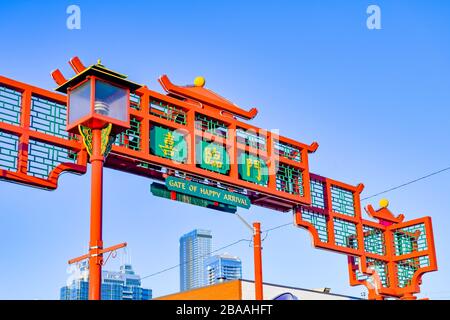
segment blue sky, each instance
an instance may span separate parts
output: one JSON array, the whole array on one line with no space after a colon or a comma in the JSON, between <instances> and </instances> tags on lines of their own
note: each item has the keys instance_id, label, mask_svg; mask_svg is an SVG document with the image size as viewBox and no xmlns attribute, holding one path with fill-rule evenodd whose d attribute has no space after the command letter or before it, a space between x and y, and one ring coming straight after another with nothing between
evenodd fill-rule
<instances>
[{"instance_id":1,"label":"blue sky","mask_svg":"<svg viewBox=\"0 0 450 320\"><path fill-rule=\"evenodd\" d=\"M309 158L311 171L352 184L363 182L366 186L363 196L370 195L450 165L449 127L450 123L450 3L446 1L329 1L246 1L172 1L48 1L44 5L35 1L0 1L1 48L0 53L0 74L48 89L56 87L48 73L56 67L68 73L68 59L77 54L86 64L95 63L99 57L106 66L129 75L130 79L162 92L155 79L166 73L176 84L191 84L196 75L204 75L208 87L244 108L257 107L260 113L251 123L264 128L280 129L281 134L306 143L319 141L319 150ZM86 253L89 236L89 202L90 172L83 176L62 175L58 189L52 193L0 181L0 299L57 299L66 279L67 259ZM234 216L152 197L149 191L150 180L107 169L105 173L104 236L105 246L127 241L132 262L136 271L144 276L178 264L178 239L184 233L198 227L212 229L214 249L249 236L247 228ZM349 287L346 257L312 248L308 232L294 227L286 227L270 233L264 242L263 259L264 281L307 288L331 287L332 292L359 296L364 287ZM393 212L405 214L408 219L429 215L433 218L439 271L423 276L422 293L431 298L450 298L450 252L447 247L450 242L450 171L387 194ZM179 269L144 279L144 285L153 289L156 296L179 291ZM255 207L239 212L249 221L260 220L264 230L288 222L292 216ZM252 249L243 242L225 251L242 258L244 278L253 279ZM371 4L379 4L382 14L382 30L367 30L366 25L366 8ZM66 7L75 3L81 7L81 30L67 30ZM119 264L117 258L106 267L113 270Z\"/></svg>"}]
</instances>

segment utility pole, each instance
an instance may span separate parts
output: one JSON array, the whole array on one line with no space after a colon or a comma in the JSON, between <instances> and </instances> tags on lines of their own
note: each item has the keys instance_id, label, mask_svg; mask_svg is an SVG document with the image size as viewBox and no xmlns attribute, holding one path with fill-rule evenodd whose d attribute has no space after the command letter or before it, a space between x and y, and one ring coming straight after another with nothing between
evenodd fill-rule
<instances>
[{"instance_id":1,"label":"utility pole","mask_svg":"<svg viewBox=\"0 0 450 320\"><path fill-rule=\"evenodd\" d=\"M263 292L262 269L262 254L261 237L260 222L253 222L253 237L254 257L254 261L255 283L255 300L263 300Z\"/></svg>"},{"instance_id":2,"label":"utility pole","mask_svg":"<svg viewBox=\"0 0 450 320\"><path fill-rule=\"evenodd\" d=\"M260 222L254 222L252 227L242 216L240 216L237 212L236 215L246 226L252 233L253 240L254 258L255 295L255 300L263 300L263 287L262 266L262 256L261 233L261 226Z\"/></svg>"}]
</instances>

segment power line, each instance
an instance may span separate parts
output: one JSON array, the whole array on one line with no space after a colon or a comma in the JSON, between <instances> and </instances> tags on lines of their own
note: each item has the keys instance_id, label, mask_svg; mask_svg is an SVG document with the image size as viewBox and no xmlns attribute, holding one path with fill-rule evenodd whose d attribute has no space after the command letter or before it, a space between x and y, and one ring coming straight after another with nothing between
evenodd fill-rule
<instances>
[{"instance_id":1,"label":"power line","mask_svg":"<svg viewBox=\"0 0 450 320\"><path fill-rule=\"evenodd\" d=\"M428 178L446 171L450 170L450 166L431 173L413 180L407 182L402 184L385 190L369 196L361 199L361 201L367 200L380 195L383 194L396 190ZM284 224L265 230L264 232L268 232L290 225L292 225L292 222Z\"/></svg>"},{"instance_id":2,"label":"power line","mask_svg":"<svg viewBox=\"0 0 450 320\"><path fill-rule=\"evenodd\" d=\"M178 264L174 266L164 269L149 275L142 277L141 276L141 280L158 275L165 272L175 269L181 266L181 265L189 263L201 258L209 256L209 254L205 254L205 255L200 256L192 259L183 263ZM215 250L210 253L214 253L220 251L244 241L250 242L250 240L246 239L241 239L234 242Z\"/></svg>"},{"instance_id":3,"label":"power line","mask_svg":"<svg viewBox=\"0 0 450 320\"><path fill-rule=\"evenodd\" d=\"M450 170L450 167L446 167L446 168L433 172L427 175L421 177L402 184L391 188L380 192L361 199L361 201L367 200L375 197L404 187L412 184L430 177L435 175L439 174L448 170Z\"/></svg>"},{"instance_id":4,"label":"power line","mask_svg":"<svg viewBox=\"0 0 450 320\"><path fill-rule=\"evenodd\" d=\"M407 182L397 186L388 189L369 196L361 199L361 201L367 200L375 197L404 187L420 181L428 178L446 171L450 170L450 166L431 173L413 180ZM290 225L292 225L291 221L290 223L283 224L266 230L264 232L268 233L267 234L271 231ZM264 239L268 236L266 234L266 236Z\"/></svg>"},{"instance_id":5,"label":"power line","mask_svg":"<svg viewBox=\"0 0 450 320\"><path fill-rule=\"evenodd\" d=\"M269 232L286 226L292 225L292 222L290 222L285 224L284 224L268 229L263 232Z\"/></svg>"},{"instance_id":6,"label":"power line","mask_svg":"<svg viewBox=\"0 0 450 320\"><path fill-rule=\"evenodd\" d=\"M449 170L450 170L450 166L443 169L439 170L418 178L388 189L369 196L361 199L361 201L367 200L386 193L399 189L412 184ZM192 259L181 264L181 263L173 266L148 275L141 278L143 280L166 272L175 269L179 267L183 264L189 263L201 258L208 256L209 254L203 255ZM251 243L253 240L245 239L240 239L213 251L210 253L214 253L220 251L244 241ZM282 224L268 229L263 231L266 235L263 240L264 241L267 237L269 232L291 225L292 225L292 221L288 223Z\"/></svg>"},{"instance_id":7,"label":"power line","mask_svg":"<svg viewBox=\"0 0 450 320\"><path fill-rule=\"evenodd\" d=\"M184 264L188 263L193 262L198 259L208 256L210 254L206 254L192 259L183 263L178 264L171 267L166 268L157 272L153 273L143 277L141 277L141 280L155 276L172 270L177 268ZM245 239L241 239L236 241L217 249L210 253L214 253L235 245L244 241L251 243L252 241L253 240ZM267 237L268 232L284 227L290 225L292 225L291 221L290 223L279 225L269 229L262 231L267 233L265 238Z\"/></svg>"},{"instance_id":8,"label":"power line","mask_svg":"<svg viewBox=\"0 0 450 320\"><path fill-rule=\"evenodd\" d=\"M264 242L268 236L269 234L269 232L282 228L288 226L292 225L292 222L288 223L287 223L280 225L276 226L272 228L262 231L262 233L265 233L265 235L262 240L262 242Z\"/></svg>"}]
</instances>

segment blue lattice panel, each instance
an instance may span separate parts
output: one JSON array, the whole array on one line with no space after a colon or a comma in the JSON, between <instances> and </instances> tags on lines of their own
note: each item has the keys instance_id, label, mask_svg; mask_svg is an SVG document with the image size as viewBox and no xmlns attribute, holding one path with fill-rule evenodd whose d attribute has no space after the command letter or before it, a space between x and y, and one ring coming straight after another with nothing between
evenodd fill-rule
<instances>
[{"instance_id":1,"label":"blue lattice panel","mask_svg":"<svg viewBox=\"0 0 450 320\"><path fill-rule=\"evenodd\" d=\"M34 96L33 96L31 100L31 108L30 129L48 134L62 138L68 138L68 134L66 130L66 121L67 111L66 106L49 100Z\"/></svg>"},{"instance_id":2,"label":"blue lattice panel","mask_svg":"<svg viewBox=\"0 0 450 320\"><path fill-rule=\"evenodd\" d=\"M291 194L303 196L304 195L303 178L301 170L297 168L287 165L283 164L279 164L278 170L276 174L276 184L277 190L289 193Z\"/></svg>"},{"instance_id":3,"label":"blue lattice panel","mask_svg":"<svg viewBox=\"0 0 450 320\"><path fill-rule=\"evenodd\" d=\"M425 225L423 223L399 229L394 230L394 241L395 253L397 256L411 253L423 251L428 249L426 233L425 229Z\"/></svg>"},{"instance_id":4,"label":"blue lattice panel","mask_svg":"<svg viewBox=\"0 0 450 320\"><path fill-rule=\"evenodd\" d=\"M292 160L296 162L300 162L302 161L301 157L301 153L300 149L289 144L282 142L278 141L274 143L274 147L276 154L282 157Z\"/></svg>"},{"instance_id":5,"label":"blue lattice panel","mask_svg":"<svg viewBox=\"0 0 450 320\"><path fill-rule=\"evenodd\" d=\"M415 273L419 268L420 264L418 259L406 259L408 260L399 261L396 266L397 268L398 286L401 288L411 285L411 281Z\"/></svg>"},{"instance_id":6,"label":"blue lattice panel","mask_svg":"<svg viewBox=\"0 0 450 320\"><path fill-rule=\"evenodd\" d=\"M335 186L331 186L331 191L332 207L333 211L339 213L344 214L350 216L355 216L353 193L349 191Z\"/></svg>"},{"instance_id":7,"label":"blue lattice panel","mask_svg":"<svg viewBox=\"0 0 450 320\"><path fill-rule=\"evenodd\" d=\"M138 151L141 147L141 122L136 118L132 116L130 120L130 128L123 132L117 135L114 145L123 146L129 149Z\"/></svg>"},{"instance_id":8,"label":"blue lattice panel","mask_svg":"<svg viewBox=\"0 0 450 320\"><path fill-rule=\"evenodd\" d=\"M195 119L195 128L204 132L210 133L219 137L227 138L228 136L228 128L226 124L218 120L209 117L204 115L196 114Z\"/></svg>"},{"instance_id":9,"label":"blue lattice panel","mask_svg":"<svg viewBox=\"0 0 450 320\"><path fill-rule=\"evenodd\" d=\"M136 110L140 110L140 102L141 100L139 95L135 94L130 94L130 107Z\"/></svg>"},{"instance_id":10,"label":"blue lattice panel","mask_svg":"<svg viewBox=\"0 0 450 320\"><path fill-rule=\"evenodd\" d=\"M349 185L313 174L310 175L310 182L311 206L300 206L300 210L296 210L296 221L297 225L305 228L313 233L315 246L333 251L352 255L356 257L361 256L364 249L363 239L358 237L363 233L362 226L358 225L361 216L360 207L355 205L354 199L359 199L359 193L362 191L363 185L353 186ZM314 217L323 217L320 224L311 219Z\"/></svg>"},{"instance_id":11,"label":"blue lattice panel","mask_svg":"<svg viewBox=\"0 0 450 320\"><path fill-rule=\"evenodd\" d=\"M57 188L58 178L61 173L66 171L81 174L86 172L87 155L80 141L75 140L66 133L66 97L55 93L0 76L0 179L50 190Z\"/></svg>"},{"instance_id":12,"label":"blue lattice panel","mask_svg":"<svg viewBox=\"0 0 450 320\"><path fill-rule=\"evenodd\" d=\"M334 218L334 230L335 244L339 246L356 249L358 248L357 235L356 225L354 223L343 220L338 218Z\"/></svg>"},{"instance_id":13,"label":"blue lattice panel","mask_svg":"<svg viewBox=\"0 0 450 320\"><path fill-rule=\"evenodd\" d=\"M312 201L311 206L316 208L325 209L324 183L315 180L311 180L310 183L310 187L311 197Z\"/></svg>"},{"instance_id":14,"label":"blue lattice panel","mask_svg":"<svg viewBox=\"0 0 450 320\"><path fill-rule=\"evenodd\" d=\"M353 271L352 271L358 281L365 281L370 277L359 270L360 268L361 260L359 257L355 257L351 256L349 258L351 261L353 267Z\"/></svg>"},{"instance_id":15,"label":"blue lattice panel","mask_svg":"<svg viewBox=\"0 0 450 320\"><path fill-rule=\"evenodd\" d=\"M428 256L421 256L421 257L402 260L396 263L398 281L398 285L402 288L410 285L412 279L415 274L419 269L429 267L430 265L430 261Z\"/></svg>"},{"instance_id":16,"label":"blue lattice panel","mask_svg":"<svg viewBox=\"0 0 450 320\"><path fill-rule=\"evenodd\" d=\"M396 222L376 228L373 223L363 220L364 240L364 251L361 256L361 260L365 262L365 276L371 268L375 271L383 285L381 289L379 286L373 287L373 279L369 276L365 279L361 275L356 264L356 259L349 258L350 283L354 285L363 284L367 286L372 297L385 297L408 298L415 294L420 292L420 284L421 276L427 272L436 271L437 265L430 217L426 217L406 222ZM381 207L374 215L379 216L380 212L387 212ZM395 221L404 218L397 218L391 214L390 219Z\"/></svg>"},{"instance_id":17,"label":"blue lattice panel","mask_svg":"<svg viewBox=\"0 0 450 320\"><path fill-rule=\"evenodd\" d=\"M19 125L20 123L21 104L22 100L21 93L15 90L8 88L4 86L0 86L0 122L3 122L16 125Z\"/></svg>"},{"instance_id":18,"label":"blue lattice panel","mask_svg":"<svg viewBox=\"0 0 450 320\"><path fill-rule=\"evenodd\" d=\"M319 239L323 242L328 242L328 238L327 219L325 215L309 210L305 208L302 208L302 218L304 221L309 223L313 225L318 234Z\"/></svg>"},{"instance_id":19,"label":"blue lattice panel","mask_svg":"<svg viewBox=\"0 0 450 320\"><path fill-rule=\"evenodd\" d=\"M429 267L430 265L430 258L427 256L420 256L419 258L418 256L419 264L420 268Z\"/></svg>"},{"instance_id":20,"label":"blue lattice panel","mask_svg":"<svg viewBox=\"0 0 450 320\"><path fill-rule=\"evenodd\" d=\"M375 283L375 279L379 279L380 282L383 287L389 287L388 269L387 264L385 261L375 259L367 258L367 268L372 270L376 272L376 275L372 278Z\"/></svg>"},{"instance_id":21,"label":"blue lattice panel","mask_svg":"<svg viewBox=\"0 0 450 320\"><path fill-rule=\"evenodd\" d=\"M187 117L186 111L181 108L163 101L155 100L150 100L149 111L150 115L170 121L183 125L186 125Z\"/></svg>"},{"instance_id":22,"label":"blue lattice panel","mask_svg":"<svg viewBox=\"0 0 450 320\"><path fill-rule=\"evenodd\" d=\"M49 178L49 174L59 165L63 163L76 163L76 159L69 152L69 150L49 144L40 142L39 141L29 140L28 159L28 171L30 175L44 179Z\"/></svg>"},{"instance_id":23,"label":"blue lattice panel","mask_svg":"<svg viewBox=\"0 0 450 320\"><path fill-rule=\"evenodd\" d=\"M241 143L256 149L266 151L267 149L267 138L257 133L250 130L240 129L242 128L237 128L236 133L236 139L238 143Z\"/></svg>"},{"instance_id":24,"label":"blue lattice panel","mask_svg":"<svg viewBox=\"0 0 450 320\"><path fill-rule=\"evenodd\" d=\"M355 272L356 279L359 281L367 281L372 287L377 288L381 286L386 288L390 286L388 272L388 267L385 261L375 259L367 258L367 264L366 262L367 269L367 273L363 273L359 270L360 258L354 258Z\"/></svg>"},{"instance_id":25,"label":"blue lattice panel","mask_svg":"<svg viewBox=\"0 0 450 320\"><path fill-rule=\"evenodd\" d=\"M0 131L0 169L11 171L16 171L18 163L18 150L19 140L18 136L14 135L4 132Z\"/></svg>"},{"instance_id":26,"label":"blue lattice panel","mask_svg":"<svg viewBox=\"0 0 450 320\"><path fill-rule=\"evenodd\" d=\"M363 226L364 240L364 247L365 251L369 253L381 255L385 255L386 251L385 242L385 238L383 230L365 225Z\"/></svg>"}]
</instances>

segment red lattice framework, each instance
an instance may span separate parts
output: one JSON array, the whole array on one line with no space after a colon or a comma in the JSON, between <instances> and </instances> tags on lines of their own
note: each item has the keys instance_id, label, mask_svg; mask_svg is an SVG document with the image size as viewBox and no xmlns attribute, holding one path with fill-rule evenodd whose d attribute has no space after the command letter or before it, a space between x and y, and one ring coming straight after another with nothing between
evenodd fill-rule
<instances>
[{"instance_id":1,"label":"red lattice framework","mask_svg":"<svg viewBox=\"0 0 450 320\"><path fill-rule=\"evenodd\" d=\"M66 117L66 97L61 95L0 76L0 178L10 181L47 189L56 189L59 175L66 171L82 175L86 172L87 156L80 143L76 137L72 137L65 131Z\"/></svg>"},{"instance_id":2,"label":"red lattice framework","mask_svg":"<svg viewBox=\"0 0 450 320\"><path fill-rule=\"evenodd\" d=\"M318 143L304 144L253 126L236 118L251 120L257 113L256 108L245 112L209 90L205 96L188 88L175 86L164 76L159 80L168 94L164 95L142 87L130 97L131 128L117 136L105 165L110 168L163 181L168 174L178 173L188 178L207 179L211 184L244 194L251 199L252 204L285 212L294 210L296 225L305 228L312 234L315 247L342 253L348 256L351 285L365 285L369 290L369 299L386 297L409 298L420 291L419 286L423 273L437 270L431 221L429 217L403 222L403 216L394 217L386 207L376 211L370 206L366 210L377 222L362 219L360 203L361 184L356 187L309 173L308 154L316 151ZM87 153L79 137L66 132L66 96L58 94L0 76L0 179L46 189L56 189L59 175L65 172L85 174L88 160ZM189 162L179 163L150 153L150 132L153 125L186 132ZM195 144L198 138L224 145L231 158L230 172L226 175L199 168L195 162ZM274 173L269 176L265 186L240 179L238 172L238 157L241 152L260 157Z\"/></svg>"},{"instance_id":3,"label":"red lattice framework","mask_svg":"<svg viewBox=\"0 0 450 320\"><path fill-rule=\"evenodd\" d=\"M364 187L363 185L353 186L317 175L311 174L311 192L312 202L310 206L300 205L295 210L295 223L300 227L305 228L311 233L314 247L348 255L349 272L351 285L364 285L369 289L369 299L382 299L388 297L392 297L404 299L415 299L414 294L420 292L421 277L424 273L437 270L437 266L431 218L425 217L403 222L404 216L400 215L396 217L385 207L375 211L370 204L366 209L367 213L377 222L363 219L361 214L360 195Z\"/></svg>"}]
</instances>

